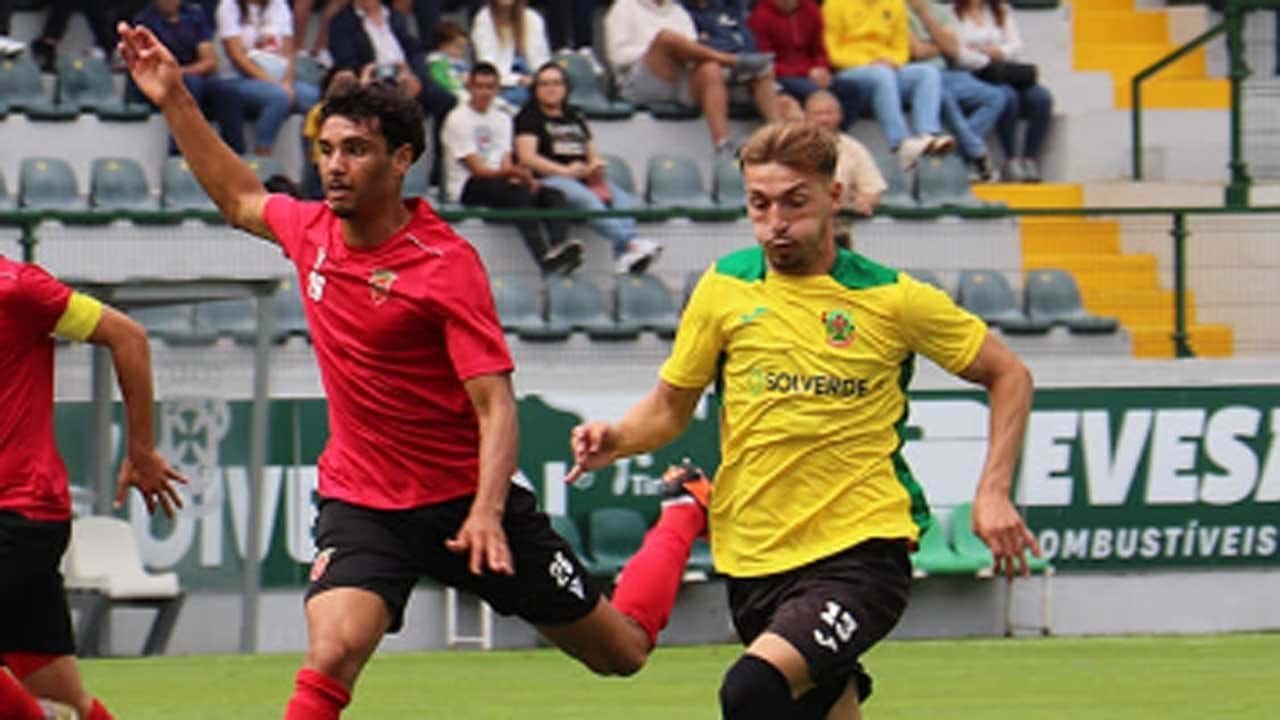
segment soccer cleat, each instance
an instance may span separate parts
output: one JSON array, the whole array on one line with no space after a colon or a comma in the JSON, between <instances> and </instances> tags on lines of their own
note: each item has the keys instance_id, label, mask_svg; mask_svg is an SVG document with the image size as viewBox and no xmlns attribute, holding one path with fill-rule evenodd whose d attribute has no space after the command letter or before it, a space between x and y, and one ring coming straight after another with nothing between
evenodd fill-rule
<instances>
[{"instance_id":1,"label":"soccer cleat","mask_svg":"<svg viewBox=\"0 0 1280 720\"><path fill-rule=\"evenodd\" d=\"M664 502L673 501L682 501L686 498L690 498L705 510L709 505L712 488L712 482L701 468L693 464L690 459L686 458L680 464L669 467L662 476Z\"/></svg>"},{"instance_id":2,"label":"soccer cleat","mask_svg":"<svg viewBox=\"0 0 1280 720\"><path fill-rule=\"evenodd\" d=\"M80 716L76 710L70 706L59 702L41 698L38 702L44 714L44 720L79 720Z\"/></svg>"}]
</instances>

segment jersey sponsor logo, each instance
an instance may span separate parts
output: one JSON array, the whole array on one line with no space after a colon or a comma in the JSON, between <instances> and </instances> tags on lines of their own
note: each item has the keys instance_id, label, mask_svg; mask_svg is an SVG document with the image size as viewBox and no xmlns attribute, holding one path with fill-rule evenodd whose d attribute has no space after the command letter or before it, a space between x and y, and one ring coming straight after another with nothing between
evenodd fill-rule
<instances>
[{"instance_id":1,"label":"jersey sponsor logo","mask_svg":"<svg viewBox=\"0 0 1280 720\"><path fill-rule=\"evenodd\" d=\"M828 345L839 348L846 347L852 343L854 338L854 324L850 313L844 309L832 309L823 313L821 319L826 333Z\"/></svg>"},{"instance_id":2,"label":"jersey sponsor logo","mask_svg":"<svg viewBox=\"0 0 1280 720\"><path fill-rule=\"evenodd\" d=\"M310 582L318 582L323 576L335 551L334 547L330 547L322 549L318 552L313 560L309 575Z\"/></svg>"},{"instance_id":3,"label":"jersey sponsor logo","mask_svg":"<svg viewBox=\"0 0 1280 720\"><path fill-rule=\"evenodd\" d=\"M313 302L319 302L322 300L326 279L319 271L326 258L326 248L320 247L317 253L316 259L311 270L308 275L308 281L307 294Z\"/></svg>"},{"instance_id":4,"label":"jersey sponsor logo","mask_svg":"<svg viewBox=\"0 0 1280 720\"><path fill-rule=\"evenodd\" d=\"M371 299L374 305L382 305L389 299L392 286L397 279L397 275L394 271L383 269L376 269L371 274L368 280L370 287Z\"/></svg>"},{"instance_id":5,"label":"jersey sponsor logo","mask_svg":"<svg viewBox=\"0 0 1280 720\"><path fill-rule=\"evenodd\" d=\"M843 398L855 398L864 396L871 390L867 378L844 377L773 371L763 371L754 367L748 374L747 389L753 395L759 395L763 392L771 392L783 394L801 394L817 396L833 396Z\"/></svg>"},{"instance_id":6,"label":"jersey sponsor logo","mask_svg":"<svg viewBox=\"0 0 1280 720\"><path fill-rule=\"evenodd\" d=\"M833 653L839 653L842 645L846 645L853 637L859 624L851 613L835 601L828 600L819 616L821 625L813 631L814 642Z\"/></svg>"},{"instance_id":7,"label":"jersey sponsor logo","mask_svg":"<svg viewBox=\"0 0 1280 720\"><path fill-rule=\"evenodd\" d=\"M560 588L566 590L580 599L585 599L585 592L582 578L578 576L574 564L566 557L562 551L557 550L553 556L547 572Z\"/></svg>"}]
</instances>

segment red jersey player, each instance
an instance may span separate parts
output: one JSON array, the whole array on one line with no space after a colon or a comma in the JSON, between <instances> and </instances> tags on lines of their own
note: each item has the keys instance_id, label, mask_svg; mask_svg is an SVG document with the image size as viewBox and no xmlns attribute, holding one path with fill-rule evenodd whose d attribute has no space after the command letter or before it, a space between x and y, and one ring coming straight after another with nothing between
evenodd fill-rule
<instances>
[{"instance_id":1,"label":"red jersey player","mask_svg":"<svg viewBox=\"0 0 1280 720\"><path fill-rule=\"evenodd\" d=\"M479 595L500 613L517 615L597 673L630 675L641 667L669 615L693 538L705 529L705 511L688 496L670 503L625 572L610 604L587 582L581 564L526 490L512 486L517 444L516 406L510 376L513 367L494 307L485 271L475 251L419 199L401 201L402 177L424 150L424 123L416 104L377 84L333 95L322 107L318 164L327 200L313 203L267 193L251 169L219 141L182 85L176 61L148 30L120 25L121 49L135 83L160 109L196 177L231 224L279 244L296 268L328 403L331 436L320 460L317 548L306 598L309 648L285 714L289 720L337 718L349 701L357 676L385 633L398 631L411 588L423 575Z\"/></svg>"},{"instance_id":2,"label":"red jersey player","mask_svg":"<svg viewBox=\"0 0 1280 720\"><path fill-rule=\"evenodd\" d=\"M128 317L90 297L74 292L37 266L0 257L0 421L0 666L0 718L7 720L43 720L47 713L35 697L48 698L71 708L87 720L106 720L111 717L101 703L84 690L76 663L70 617L59 564L70 537L71 506L67 471L56 447L53 432L53 334L72 340L98 343L110 349L127 411L127 456L120 470L116 502L121 502L129 486L138 486L150 511L159 505L170 515L181 499L171 481L182 479L154 449L151 368L145 331Z\"/></svg>"}]
</instances>

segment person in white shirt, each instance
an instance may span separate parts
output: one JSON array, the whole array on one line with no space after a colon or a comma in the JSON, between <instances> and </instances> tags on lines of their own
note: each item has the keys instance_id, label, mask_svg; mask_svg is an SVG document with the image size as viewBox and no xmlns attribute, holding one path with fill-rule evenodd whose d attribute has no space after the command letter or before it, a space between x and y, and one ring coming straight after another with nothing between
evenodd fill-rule
<instances>
[{"instance_id":1,"label":"person in white shirt","mask_svg":"<svg viewBox=\"0 0 1280 720\"><path fill-rule=\"evenodd\" d=\"M1007 83L998 83L1006 96L1005 109L997 123L996 130L1006 157L1003 178L1007 181L1039 182L1041 178L1039 159L1052 115L1053 98L1049 91L1037 82L1022 83L1017 86ZM977 53L966 53L958 63L989 83L1000 79L994 75L984 75L984 70L999 63L1017 61L1023 49L1023 44L1012 9L1000 0L953 0L956 14L960 21L957 30L961 43ZM1017 142L1017 127L1020 117L1029 121L1021 148Z\"/></svg>"},{"instance_id":2,"label":"person in white shirt","mask_svg":"<svg viewBox=\"0 0 1280 720\"><path fill-rule=\"evenodd\" d=\"M292 16L285 0L220 0L216 14L217 33L229 62L225 75L230 78L247 114L256 117L254 125L254 152L259 155L270 155L282 125L291 110L304 111L319 101L319 90L315 85L295 80Z\"/></svg>"},{"instance_id":3,"label":"person in white shirt","mask_svg":"<svg viewBox=\"0 0 1280 720\"><path fill-rule=\"evenodd\" d=\"M526 0L488 0L472 20L471 40L476 60L492 63L500 72L501 97L513 106L523 106L529 97L529 87L534 69L540 67L550 59L547 35L543 18L534 10L526 7Z\"/></svg>"},{"instance_id":4,"label":"person in white shirt","mask_svg":"<svg viewBox=\"0 0 1280 720\"><path fill-rule=\"evenodd\" d=\"M728 92L724 70L728 69L731 81L752 79L771 73L772 55L765 53L729 53L718 51L699 42L694 23L688 12L675 0L615 0L605 18L605 34L608 61L620 82L622 97L636 103L676 102L700 107L705 117L716 152L732 152L728 130Z\"/></svg>"},{"instance_id":5,"label":"person in white shirt","mask_svg":"<svg viewBox=\"0 0 1280 720\"><path fill-rule=\"evenodd\" d=\"M446 192L451 201L473 206L526 209L564 207L566 203L562 193L539 182L530 170L513 162L513 129L511 116L498 109L494 103L499 87L499 69L487 62L479 62L470 71L467 78L468 100L451 111L443 126L443 141L446 157ZM580 264L583 248L581 241L567 239L568 225L565 220L515 220L516 228L542 272L569 274Z\"/></svg>"}]
</instances>

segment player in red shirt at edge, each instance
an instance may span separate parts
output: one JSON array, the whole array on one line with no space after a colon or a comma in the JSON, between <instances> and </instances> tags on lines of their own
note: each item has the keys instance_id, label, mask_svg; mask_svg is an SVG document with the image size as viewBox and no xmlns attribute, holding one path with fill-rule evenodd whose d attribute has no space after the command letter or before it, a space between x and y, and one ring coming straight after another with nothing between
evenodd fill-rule
<instances>
[{"instance_id":1,"label":"player in red shirt at edge","mask_svg":"<svg viewBox=\"0 0 1280 720\"><path fill-rule=\"evenodd\" d=\"M72 509L66 468L57 450L53 430L54 345L52 335L106 346L111 352L126 410L127 452L118 477L117 505L121 504L130 485L138 487L150 512L160 505L170 517L182 501L171 481L183 481L154 448L152 374L146 332L130 318L90 297L73 291L36 265L12 261L0 255L0 386L0 718L7 720L41 720L74 716L91 720L110 720L112 714L84 689L77 665L69 610L59 564L70 538Z\"/></svg>"},{"instance_id":2,"label":"player in red shirt at edge","mask_svg":"<svg viewBox=\"0 0 1280 720\"><path fill-rule=\"evenodd\" d=\"M252 170L219 140L182 84L176 61L148 30L120 24L121 50L135 83L161 110L193 173L232 225L278 244L294 264L328 403L330 437L319 462L317 548L306 598L309 648L284 715L287 720L337 718L350 699L357 676L385 633L400 629L408 594L421 576L479 595L500 613L518 615L597 674L626 675L640 670L669 616L692 542L705 528L705 511L687 495L667 504L608 602L587 581L581 563L536 507L534 494L512 485L518 437L511 360L499 325L484 267L473 248L419 199L401 200L402 178L424 149L423 119L415 103L376 83L326 99L318 143L325 202L303 202L266 192Z\"/></svg>"}]
</instances>

